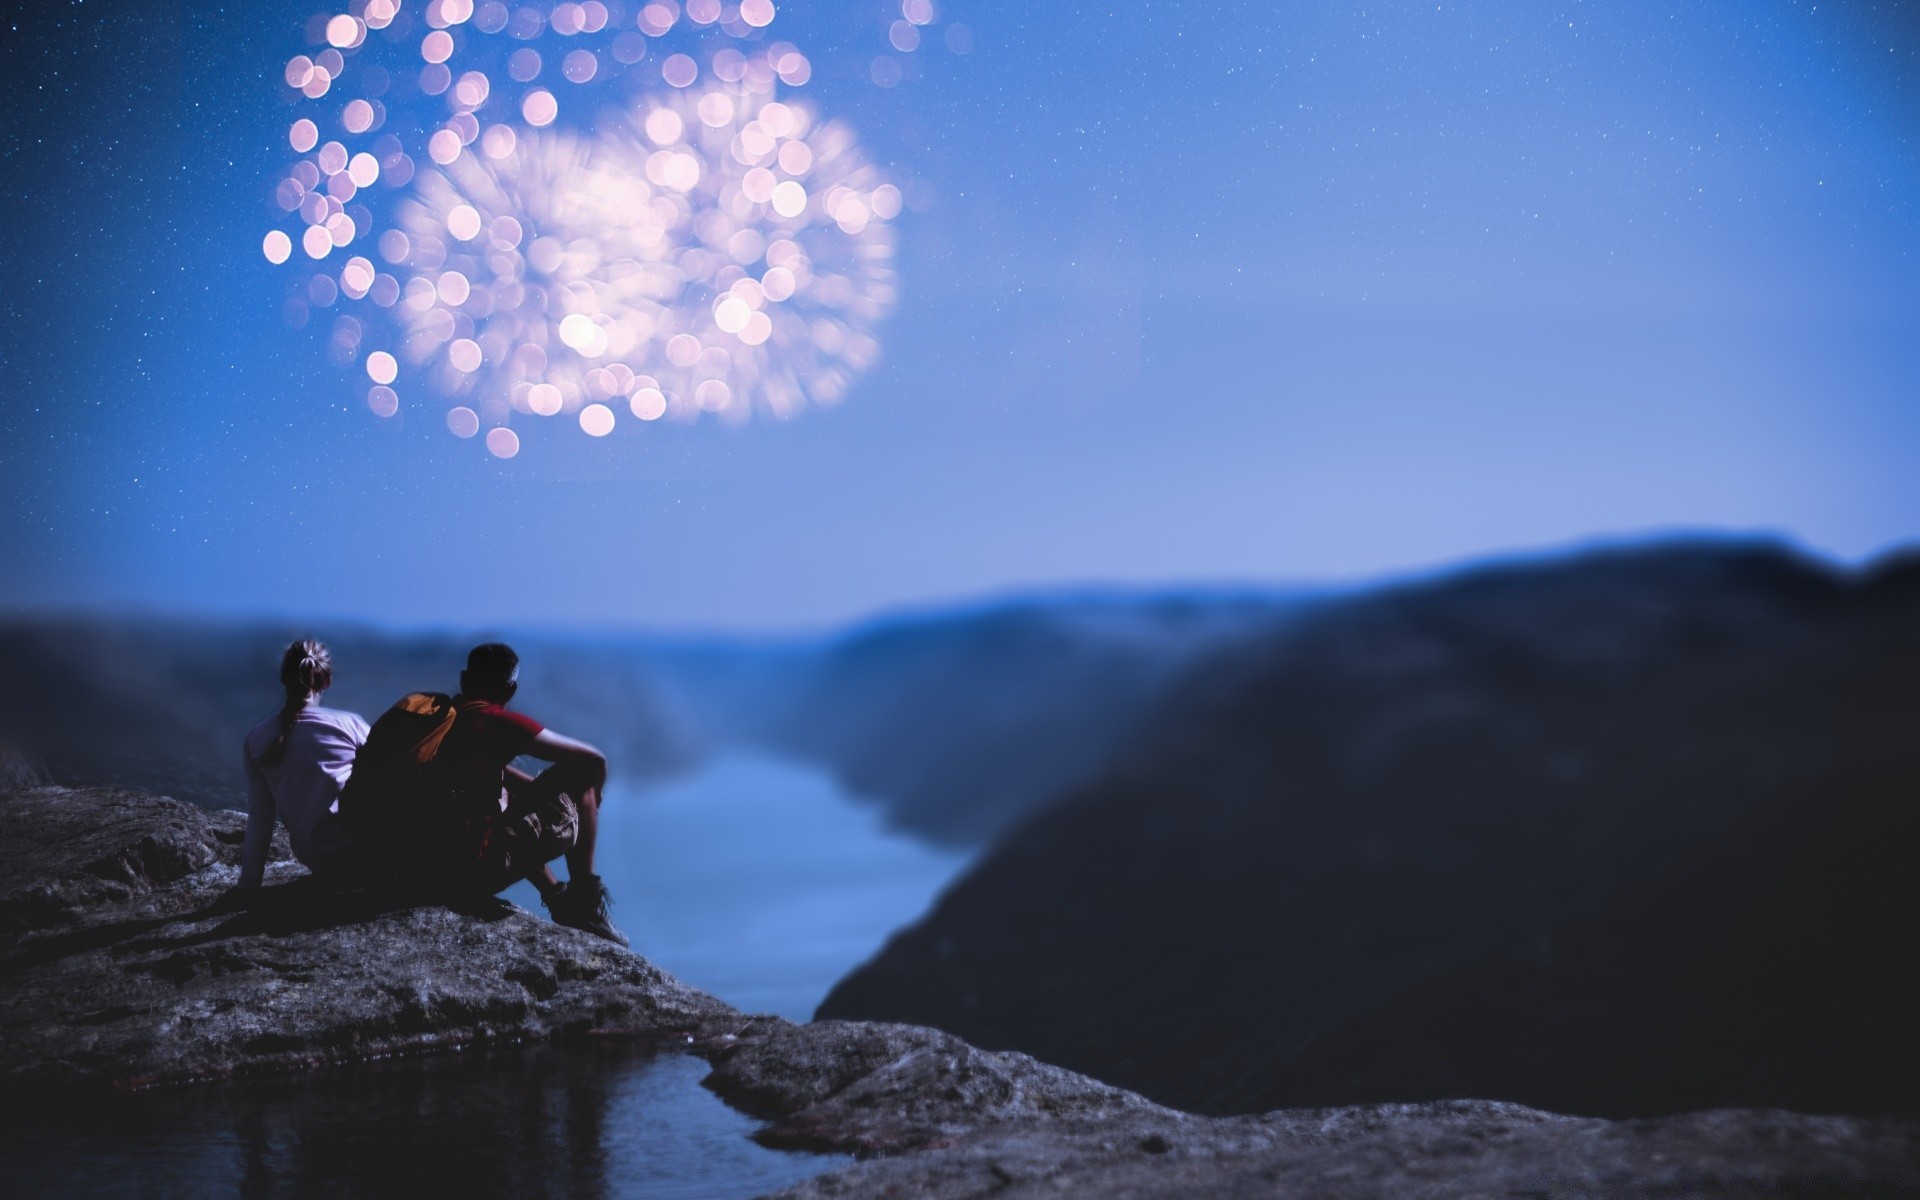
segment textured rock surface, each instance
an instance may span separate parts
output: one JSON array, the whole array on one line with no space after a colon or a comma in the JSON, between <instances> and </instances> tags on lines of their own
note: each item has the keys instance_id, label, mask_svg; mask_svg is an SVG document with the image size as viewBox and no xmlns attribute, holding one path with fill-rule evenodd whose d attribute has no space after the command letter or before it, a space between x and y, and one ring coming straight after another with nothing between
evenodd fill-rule
<instances>
[{"instance_id":1,"label":"textured rock surface","mask_svg":"<svg viewBox=\"0 0 1920 1200\"><path fill-rule=\"evenodd\" d=\"M1262 1116L1211 1118L1180 1113L1018 1054L984 1052L942 1033L920 1028L833 1021L786 1027L717 1050L709 1086L734 1103L773 1121L760 1137L771 1144L882 1155L781 1192L791 1200L833 1197L1098 1197L1447 1196L1910 1194L1920 1190L1920 1121L1894 1119L1820 1117L1765 1110L1727 1110L1625 1122L1559 1116L1504 1102L1466 1101L1280 1111Z\"/></svg>"},{"instance_id":2,"label":"textured rock surface","mask_svg":"<svg viewBox=\"0 0 1920 1200\"><path fill-rule=\"evenodd\" d=\"M249 912L225 911L214 903L236 876L242 817L119 789L41 787L0 795L0 1078L134 1086L380 1056L468 1043L501 1042L603 1031L672 1041L737 1029L747 1020L719 1000L685 986L636 955L504 905L472 913L319 894L279 846L265 899Z\"/></svg>"}]
</instances>

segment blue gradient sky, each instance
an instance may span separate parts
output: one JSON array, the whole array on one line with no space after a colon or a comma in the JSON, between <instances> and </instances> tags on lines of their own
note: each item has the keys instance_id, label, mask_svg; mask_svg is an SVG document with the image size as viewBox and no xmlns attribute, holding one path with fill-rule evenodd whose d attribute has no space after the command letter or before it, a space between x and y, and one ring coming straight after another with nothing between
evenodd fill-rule
<instances>
[{"instance_id":1,"label":"blue gradient sky","mask_svg":"<svg viewBox=\"0 0 1920 1200\"><path fill-rule=\"evenodd\" d=\"M811 624L947 596L1078 581L1315 580L1396 572L1504 551L1679 527L1775 531L1841 557L1862 557L1920 534L1920 31L1901 5L1728 0L1592 3L947 4L977 41L965 58L929 38L907 83L882 90L867 75L894 12L878 0L785 3L777 30L814 56L813 101L858 127L870 155L933 198L901 221L901 304L882 332L884 359L841 407L782 424L621 427L612 438L535 437L508 463L447 435L434 408L382 423L313 331L290 331L278 315L284 280L258 251L290 111L277 80L310 4L31 0L1 20L0 220L0 502L0 607L103 606L350 616L400 623L590 623L747 629Z\"/></svg>"}]
</instances>

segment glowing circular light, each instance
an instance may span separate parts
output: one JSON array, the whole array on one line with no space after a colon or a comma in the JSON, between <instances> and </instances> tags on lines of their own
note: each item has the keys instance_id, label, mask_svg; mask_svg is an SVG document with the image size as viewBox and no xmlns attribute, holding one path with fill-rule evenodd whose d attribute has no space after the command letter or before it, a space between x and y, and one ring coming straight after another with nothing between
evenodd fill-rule
<instances>
[{"instance_id":1,"label":"glowing circular light","mask_svg":"<svg viewBox=\"0 0 1920 1200\"><path fill-rule=\"evenodd\" d=\"M512 127L507 125L495 125L489 127L480 139L483 153L491 159L497 160L505 158L512 154L518 137Z\"/></svg>"},{"instance_id":2,"label":"glowing circular light","mask_svg":"<svg viewBox=\"0 0 1920 1200\"><path fill-rule=\"evenodd\" d=\"M663 37L670 31L678 17L677 10L664 3L655 2L645 5L639 14L638 23L643 32L652 37Z\"/></svg>"},{"instance_id":3,"label":"glowing circular light","mask_svg":"<svg viewBox=\"0 0 1920 1200\"><path fill-rule=\"evenodd\" d=\"M376 275L373 265L367 258L355 256L342 268L341 279L341 288L354 298L359 298L367 294L373 285Z\"/></svg>"},{"instance_id":4,"label":"glowing circular light","mask_svg":"<svg viewBox=\"0 0 1920 1200\"><path fill-rule=\"evenodd\" d=\"M760 107L758 114L758 120L762 129L773 138L783 138L795 135L799 131L795 110L786 104L776 102L772 102Z\"/></svg>"},{"instance_id":5,"label":"glowing circular light","mask_svg":"<svg viewBox=\"0 0 1920 1200\"><path fill-rule=\"evenodd\" d=\"M516 433L510 428L502 426L488 430L485 441L488 451L500 459L508 459L516 456L520 448L520 441Z\"/></svg>"},{"instance_id":6,"label":"glowing circular light","mask_svg":"<svg viewBox=\"0 0 1920 1200\"><path fill-rule=\"evenodd\" d=\"M350 48L358 44L364 35L360 21L350 15L343 14L332 17L328 22L326 28L326 37L329 44L336 48L343 49Z\"/></svg>"},{"instance_id":7,"label":"glowing circular light","mask_svg":"<svg viewBox=\"0 0 1920 1200\"><path fill-rule=\"evenodd\" d=\"M655 387L648 386L636 389L629 401L630 409L635 417L643 421L654 421L665 415L668 406L664 394Z\"/></svg>"},{"instance_id":8,"label":"glowing circular light","mask_svg":"<svg viewBox=\"0 0 1920 1200\"><path fill-rule=\"evenodd\" d=\"M901 9L903 18L915 26L924 26L932 23L935 18L934 6L932 0L902 0Z\"/></svg>"},{"instance_id":9,"label":"glowing circular light","mask_svg":"<svg viewBox=\"0 0 1920 1200\"><path fill-rule=\"evenodd\" d=\"M776 63L776 72L782 81L792 87L804 86L811 79L811 62L803 55L796 51L789 51L780 55Z\"/></svg>"},{"instance_id":10,"label":"glowing circular light","mask_svg":"<svg viewBox=\"0 0 1920 1200\"><path fill-rule=\"evenodd\" d=\"M477 108L484 104L491 93L491 81L485 73L477 71L463 73L453 88L455 102L461 107L469 110Z\"/></svg>"},{"instance_id":11,"label":"glowing circular light","mask_svg":"<svg viewBox=\"0 0 1920 1200\"><path fill-rule=\"evenodd\" d=\"M396 413L400 372L446 401L449 429L507 458L519 452L521 420L567 414L588 436L608 436L623 403L639 422L723 412L728 420L836 403L879 355L873 331L895 302L891 219L901 211L900 192L867 163L846 126L820 120L796 91L811 79L812 63L790 41L761 41L776 12L770 0L637 0L635 4L517 0L427 0L405 13L399 0L357 0L319 22L321 49L285 62L285 83L304 97L347 94L291 124L287 138L298 159L268 183L276 218L296 213L302 223L262 239L268 261L285 264L305 250L297 294L300 314L339 304L328 346L336 360L386 365L366 403ZM901 54L918 47L934 6L906 0L889 34ZM362 355L362 342L384 323L390 349ZM555 87L579 86L583 102L560 105ZM348 144L323 141L322 128L337 129Z\"/></svg>"},{"instance_id":12,"label":"glowing circular light","mask_svg":"<svg viewBox=\"0 0 1920 1200\"><path fill-rule=\"evenodd\" d=\"M457 132L451 129L442 129L437 131L429 138L428 147L429 157L435 162L443 166L451 163L460 156L463 147Z\"/></svg>"},{"instance_id":13,"label":"glowing circular light","mask_svg":"<svg viewBox=\"0 0 1920 1200\"><path fill-rule=\"evenodd\" d=\"M772 207L780 216L788 218L797 217L806 210L808 196L805 187L796 181L788 180L779 183L774 187L771 196Z\"/></svg>"},{"instance_id":14,"label":"glowing circular light","mask_svg":"<svg viewBox=\"0 0 1920 1200\"><path fill-rule=\"evenodd\" d=\"M483 360L482 350L478 343L469 338L459 338L450 343L447 352L447 360L455 370L468 374L478 371Z\"/></svg>"},{"instance_id":15,"label":"glowing circular light","mask_svg":"<svg viewBox=\"0 0 1920 1200\"><path fill-rule=\"evenodd\" d=\"M578 419L582 430L592 437L604 437L612 431L615 425L615 416L611 409L603 404L596 403L585 406L581 411Z\"/></svg>"},{"instance_id":16,"label":"glowing circular light","mask_svg":"<svg viewBox=\"0 0 1920 1200\"><path fill-rule=\"evenodd\" d=\"M698 77L698 66L692 57L685 54L675 54L666 59L662 66L662 78L673 87L683 89L692 85Z\"/></svg>"},{"instance_id":17,"label":"glowing circular light","mask_svg":"<svg viewBox=\"0 0 1920 1200\"><path fill-rule=\"evenodd\" d=\"M371 187L378 179L380 172L379 161L367 152L356 153L349 161L345 173L348 178L359 188Z\"/></svg>"},{"instance_id":18,"label":"glowing circular light","mask_svg":"<svg viewBox=\"0 0 1920 1200\"><path fill-rule=\"evenodd\" d=\"M570 52L562 62L562 75L571 82L577 84L584 84L590 82L598 72L599 63L592 51L582 49Z\"/></svg>"},{"instance_id":19,"label":"glowing circular light","mask_svg":"<svg viewBox=\"0 0 1920 1200\"><path fill-rule=\"evenodd\" d=\"M370 409L377 415L383 418L390 418L398 412L398 394L391 388L384 385L376 385L367 392L367 402Z\"/></svg>"},{"instance_id":20,"label":"glowing circular light","mask_svg":"<svg viewBox=\"0 0 1920 1200\"><path fill-rule=\"evenodd\" d=\"M451 236L461 241L470 241L477 237L481 228L481 219L479 213L472 206L463 204L454 208L449 214L447 220L447 230Z\"/></svg>"},{"instance_id":21,"label":"glowing circular light","mask_svg":"<svg viewBox=\"0 0 1920 1200\"><path fill-rule=\"evenodd\" d=\"M542 68L542 59L537 50L529 47L523 47L512 52L507 58L507 67L509 78L516 82L527 83L537 78Z\"/></svg>"},{"instance_id":22,"label":"glowing circular light","mask_svg":"<svg viewBox=\"0 0 1920 1200\"><path fill-rule=\"evenodd\" d=\"M752 314L752 309L737 296L730 295L718 301L715 307L715 324L723 332L737 334L744 330Z\"/></svg>"},{"instance_id":23,"label":"glowing circular light","mask_svg":"<svg viewBox=\"0 0 1920 1200\"><path fill-rule=\"evenodd\" d=\"M734 114L734 103L732 97L723 92L715 91L703 95L698 102L697 111L703 124L715 128L727 126L732 122Z\"/></svg>"},{"instance_id":24,"label":"glowing circular light","mask_svg":"<svg viewBox=\"0 0 1920 1200\"><path fill-rule=\"evenodd\" d=\"M631 65L642 60L646 54L646 45L645 38L634 32L624 32L615 38L612 45L612 53L616 61L625 65Z\"/></svg>"},{"instance_id":25,"label":"glowing circular light","mask_svg":"<svg viewBox=\"0 0 1920 1200\"><path fill-rule=\"evenodd\" d=\"M375 351L367 357L365 368L369 377L375 384L390 385L398 378L398 362L391 353L384 351Z\"/></svg>"},{"instance_id":26,"label":"glowing circular light","mask_svg":"<svg viewBox=\"0 0 1920 1200\"><path fill-rule=\"evenodd\" d=\"M543 89L534 89L527 94L522 103L522 114L527 123L536 128L542 128L551 124L558 114L558 102L551 93Z\"/></svg>"},{"instance_id":27,"label":"glowing circular light","mask_svg":"<svg viewBox=\"0 0 1920 1200\"><path fill-rule=\"evenodd\" d=\"M670 108L660 107L651 110L644 119L643 127L647 136L658 145L664 146L676 143L680 140L684 131L684 123L679 114Z\"/></svg>"}]
</instances>

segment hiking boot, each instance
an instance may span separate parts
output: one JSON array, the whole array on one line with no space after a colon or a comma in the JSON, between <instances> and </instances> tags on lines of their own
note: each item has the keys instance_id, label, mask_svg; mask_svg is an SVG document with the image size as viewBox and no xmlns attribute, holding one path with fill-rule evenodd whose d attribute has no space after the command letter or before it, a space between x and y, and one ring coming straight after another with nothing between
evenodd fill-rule
<instances>
[{"instance_id":1,"label":"hiking boot","mask_svg":"<svg viewBox=\"0 0 1920 1200\"><path fill-rule=\"evenodd\" d=\"M557 892L543 900L554 922L590 933L625 947L629 940L610 923L611 898L599 876L593 874L566 881Z\"/></svg>"}]
</instances>

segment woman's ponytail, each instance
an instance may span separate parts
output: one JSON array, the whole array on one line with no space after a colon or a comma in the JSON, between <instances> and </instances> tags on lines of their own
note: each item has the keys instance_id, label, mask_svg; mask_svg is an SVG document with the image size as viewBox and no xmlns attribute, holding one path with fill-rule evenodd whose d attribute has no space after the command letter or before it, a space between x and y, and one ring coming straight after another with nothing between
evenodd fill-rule
<instances>
[{"instance_id":1,"label":"woman's ponytail","mask_svg":"<svg viewBox=\"0 0 1920 1200\"><path fill-rule=\"evenodd\" d=\"M279 730L275 739L256 760L261 767L277 765L284 757L289 737L298 715L312 694L323 691L331 684L332 662L326 646L316 639L301 639L290 643L282 657L279 676L287 697L279 716Z\"/></svg>"}]
</instances>

